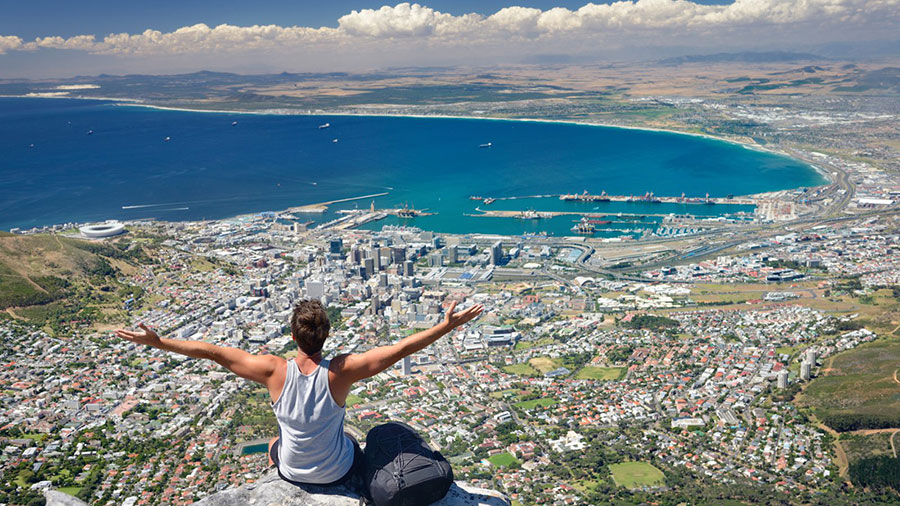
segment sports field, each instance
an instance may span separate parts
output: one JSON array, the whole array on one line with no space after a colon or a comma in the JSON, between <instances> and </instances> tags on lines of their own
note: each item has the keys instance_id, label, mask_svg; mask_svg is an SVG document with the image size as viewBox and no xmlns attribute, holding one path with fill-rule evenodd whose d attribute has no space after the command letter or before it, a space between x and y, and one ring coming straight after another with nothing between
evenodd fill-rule
<instances>
[{"instance_id":1,"label":"sports field","mask_svg":"<svg viewBox=\"0 0 900 506\"><path fill-rule=\"evenodd\" d=\"M609 465L614 481L617 485L632 489L657 486L663 485L665 476L660 470L647 462L627 462Z\"/></svg>"},{"instance_id":2,"label":"sports field","mask_svg":"<svg viewBox=\"0 0 900 506\"><path fill-rule=\"evenodd\" d=\"M555 399L546 397L525 401L519 402L513 405L517 408L525 410L534 408L538 406L545 407L558 403Z\"/></svg>"},{"instance_id":3,"label":"sports field","mask_svg":"<svg viewBox=\"0 0 900 506\"><path fill-rule=\"evenodd\" d=\"M607 381L612 380L619 380L623 378L625 374L626 368L622 367L607 367L585 366L576 373L576 379L590 379Z\"/></svg>"},{"instance_id":4,"label":"sports field","mask_svg":"<svg viewBox=\"0 0 900 506\"><path fill-rule=\"evenodd\" d=\"M508 452L504 452L492 456L488 458L489 462L495 467L509 467L514 464L518 462L514 456Z\"/></svg>"},{"instance_id":5,"label":"sports field","mask_svg":"<svg viewBox=\"0 0 900 506\"><path fill-rule=\"evenodd\" d=\"M519 364L507 365L502 368L504 372L521 376L526 376L530 377L539 375L538 371L526 363Z\"/></svg>"},{"instance_id":6,"label":"sports field","mask_svg":"<svg viewBox=\"0 0 900 506\"><path fill-rule=\"evenodd\" d=\"M556 369L562 365L562 362L560 360L548 357L536 357L529 360L529 365L543 374L555 369Z\"/></svg>"}]
</instances>

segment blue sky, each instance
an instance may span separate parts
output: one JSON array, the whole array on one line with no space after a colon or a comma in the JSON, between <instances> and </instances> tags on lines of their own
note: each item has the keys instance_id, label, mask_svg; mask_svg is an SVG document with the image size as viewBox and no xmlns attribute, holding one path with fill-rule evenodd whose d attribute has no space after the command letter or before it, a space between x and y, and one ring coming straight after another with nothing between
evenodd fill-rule
<instances>
[{"instance_id":1,"label":"blue sky","mask_svg":"<svg viewBox=\"0 0 900 506\"><path fill-rule=\"evenodd\" d=\"M820 48L869 43L900 48L900 0L626 0L610 3L569 0L426 0L420 3L388 3L359 0L293 0L289 1L207 0L25 0L5 2L0 19L0 78L135 73L175 73L207 70L242 72L368 71L393 66L486 66L544 61L606 62L719 52L784 50L816 53Z\"/></svg>"},{"instance_id":2,"label":"blue sky","mask_svg":"<svg viewBox=\"0 0 900 506\"><path fill-rule=\"evenodd\" d=\"M353 10L376 9L384 5L393 5L398 2L350 0L284 0L272 1L226 0L28 0L6 2L0 21L0 35L16 35L26 39L51 35L70 36L88 33L101 35L123 32L135 33L150 28L162 31L170 31L183 26L201 23L213 26L225 23L244 26L257 24L298 25L314 27L327 26L336 28L338 18ZM488 15L510 5L538 8L544 10L555 7L564 7L574 10L584 5L588 0L531 1L465 0L435 0L418 2L443 12L458 15L473 12ZM698 0L702 4L729 4L733 0ZM609 1L593 0L599 4Z\"/></svg>"}]
</instances>

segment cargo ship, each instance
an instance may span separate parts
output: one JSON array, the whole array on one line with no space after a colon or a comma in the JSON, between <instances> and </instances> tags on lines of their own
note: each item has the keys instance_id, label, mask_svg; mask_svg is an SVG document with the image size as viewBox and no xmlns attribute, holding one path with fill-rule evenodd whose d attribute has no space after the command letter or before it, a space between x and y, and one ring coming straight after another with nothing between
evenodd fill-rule
<instances>
[{"instance_id":1,"label":"cargo ship","mask_svg":"<svg viewBox=\"0 0 900 506\"><path fill-rule=\"evenodd\" d=\"M610 198L606 192L602 191L600 195L594 195L590 194L586 189L582 194L564 194L560 196L560 200L567 201L597 202L600 201L610 201Z\"/></svg>"},{"instance_id":2,"label":"cargo ship","mask_svg":"<svg viewBox=\"0 0 900 506\"><path fill-rule=\"evenodd\" d=\"M413 218L419 216L420 212L415 209L414 207L410 207L408 203L404 203L402 208L398 209L396 213L398 217L403 218Z\"/></svg>"},{"instance_id":3,"label":"cargo ship","mask_svg":"<svg viewBox=\"0 0 900 506\"><path fill-rule=\"evenodd\" d=\"M571 230L579 234L592 235L595 231L595 226L590 221L585 218L583 218L573 226Z\"/></svg>"}]
</instances>

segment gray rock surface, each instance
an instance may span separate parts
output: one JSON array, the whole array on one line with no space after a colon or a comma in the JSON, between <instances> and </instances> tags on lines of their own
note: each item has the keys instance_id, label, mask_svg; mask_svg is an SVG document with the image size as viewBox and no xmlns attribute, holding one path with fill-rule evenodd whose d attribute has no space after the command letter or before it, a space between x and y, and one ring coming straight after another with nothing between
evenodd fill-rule
<instances>
[{"instance_id":1,"label":"gray rock surface","mask_svg":"<svg viewBox=\"0 0 900 506\"><path fill-rule=\"evenodd\" d=\"M271 470L261 477L257 482L226 490L207 496L197 503L198 506L359 506L359 496L345 488L297 487L281 480L275 471ZM509 506L510 502L506 496L496 491L477 488L462 482L455 482L445 498L434 505L439 506ZM85 502L61 492L49 490L45 492L48 506L88 506Z\"/></svg>"},{"instance_id":2,"label":"gray rock surface","mask_svg":"<svg viewBox=\"0 0 900 506\"><path fill-rule=\"evenodd\" d=\"M345 488L325 488L312 486L301 488L281 480L272 469L255 483L244 485L238 488L228 489L209 496L196 503L199 506L263 506L359 506L359 496ZM439 506L509 506L510 502L506 496L498 492L470 486L464 482L455 482L445 498L435 504Z\"/></svg>"},{"instance_id":3,"label":"gray rock surface","mask_svg":"<svg viewBox=\"0 0 900 506\"><path fill-rule=\"evenodd\" d=\"M88 504L72 496L56 490L46 490L44 493L46 501L46 506L86 506Z\"/></svg>"}]
</instances>

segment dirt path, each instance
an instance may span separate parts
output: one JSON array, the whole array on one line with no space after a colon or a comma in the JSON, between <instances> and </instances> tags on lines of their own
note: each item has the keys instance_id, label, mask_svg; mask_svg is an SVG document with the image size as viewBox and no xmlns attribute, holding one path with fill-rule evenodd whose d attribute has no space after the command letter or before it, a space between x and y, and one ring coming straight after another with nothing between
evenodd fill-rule
<instances>
[{"instance_id":1,"label":"dirt path","mask_svg":"<svg viewBox=\"0 0 900 506\"><path fill-rule=\"evenodd\" d=\"M836 455L836 459L835 459L839 469L839 476L847 480L847 478L849 467L849 460L840 442L840 435L841 434L822 423L818 423L817 426L834 437L834 446Z\"/></svg>"},{"instance_id":2,"label":"dirt path","mask_svg":"<svg viewBox=\"0 0 900 506\"><path fill-rule=\"evenodd\" d=\"M20 272L13 267L7 264L7 267L15 273L14 275L6 275L9 277L17 278L21 278L31 285L37 290L43 293L47 293L47 291L42 287L35 282L26 275Z\"/></svg>"}]
</instances>

